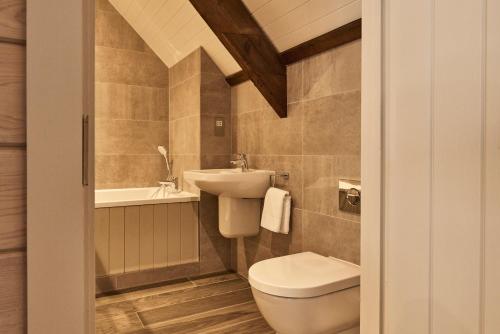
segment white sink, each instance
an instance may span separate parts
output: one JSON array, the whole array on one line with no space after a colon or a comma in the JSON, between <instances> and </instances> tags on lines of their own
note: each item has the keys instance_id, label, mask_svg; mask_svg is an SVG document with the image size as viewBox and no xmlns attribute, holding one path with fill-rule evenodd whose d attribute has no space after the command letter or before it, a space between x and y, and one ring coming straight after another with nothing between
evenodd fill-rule
<instances>
[{"instance_id":1,"label":"white sink","mask_svg":"<svg viewBox=\"0 0 500 334\"><path fill-rule=\"evenodd\" d=\"M250 169L244 173L238 168L236 169L216 169L194 170L184 172L184 180L204 191L216 195L226 197L252 199L263 198L270 185L270 176L275 174L275 171Z\"/></svg>"}]
</instances>

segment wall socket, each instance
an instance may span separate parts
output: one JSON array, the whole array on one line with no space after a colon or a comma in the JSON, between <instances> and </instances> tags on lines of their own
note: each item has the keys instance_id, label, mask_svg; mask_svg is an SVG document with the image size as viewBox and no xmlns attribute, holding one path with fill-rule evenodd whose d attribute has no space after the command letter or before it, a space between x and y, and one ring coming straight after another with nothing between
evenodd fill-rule
<instances>
[{"instance_id":1,"label":"wall socket","mask_svg":"<svg viewBox=\"0 0 500 334\"><path fill-rule=\"evenodd\" d=\"M225 134L225 121L224 117L215 117L214 130L214 135L219 137L223 137Z\"/></svg>"}]
</instances>

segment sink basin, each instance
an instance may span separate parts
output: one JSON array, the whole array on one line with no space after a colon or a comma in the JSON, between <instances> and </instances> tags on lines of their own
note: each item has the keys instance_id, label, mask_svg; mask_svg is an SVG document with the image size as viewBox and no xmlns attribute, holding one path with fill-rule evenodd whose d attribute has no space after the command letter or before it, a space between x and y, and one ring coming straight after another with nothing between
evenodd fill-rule
<instances>
[{"instance_id":1,"label":"sink basin","mask_svg":"<svg viewBox=\"0 0 500 334\"><path fill-rule=\"evenodd\" d=\"M270 185L270 176L274 175L275 171L250 169L246 172L242 172L238 167L237 169L216 169L194 170L184 172L184 180L204 191L219 196L235 198L263 198Z\"/></svg>"}]
</instances>

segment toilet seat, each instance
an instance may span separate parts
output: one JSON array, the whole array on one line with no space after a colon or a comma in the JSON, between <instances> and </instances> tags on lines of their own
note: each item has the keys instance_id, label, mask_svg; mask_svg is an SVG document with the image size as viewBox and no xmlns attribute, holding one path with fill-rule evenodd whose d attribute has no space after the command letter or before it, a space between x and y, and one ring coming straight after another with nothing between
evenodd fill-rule
<instances>
[{"instance_id":1,"label":"toilet seat","mask_svg":"<svg viewBox=\"0 0 500 334\"><path fill-rule=\"evenodd\" d=\"M305 252L264 260L253 265L249 270L249 281L252 287L262 292L275 296L293 298L306 298L315 297L358 286L360 283L360 267L354 264L331 257L327 257L311 252Z\"/></svg>"}]
</instances>

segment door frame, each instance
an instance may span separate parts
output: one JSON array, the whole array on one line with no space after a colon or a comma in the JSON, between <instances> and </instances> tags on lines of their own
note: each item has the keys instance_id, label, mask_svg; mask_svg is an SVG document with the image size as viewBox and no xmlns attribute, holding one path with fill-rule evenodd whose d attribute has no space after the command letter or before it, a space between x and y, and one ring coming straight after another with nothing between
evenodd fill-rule
<instances>
[{"instance_id":1,"label":"door frame","mask_svg":"<svg viewBox=\"0 0 500 334\"><path fill-rule=\"evenodd\" d=\"M93 135L94 99L94 0L27 0L27 216L27 325L29 333L94 333L94 315L95 283L93 225L94 195L94 144ZM89 118L88 136L84 139L82 121L84 114ZM83 184L83 162L87 160L88 185ZM82 145L86 140L88 148L86 156Z\"/></svg>"},{"instance_id":2,"label":"door frame","mask_svg":"<svg viewBox=\"0 0 500 334\"><path fill-rule=\"evenodd\" d=\"M363 23L362 30L362 94L361 103L362 107L361 118L361 177L363 189L363 197L361 215L362 226L361 231L361 320L360 326L362 334L376 334L383 333L383 304L383 237L384 233L383 224L383 103L382 95L383 74L383 45L382 41L383 27L382 14L383 4L382 0L362 0L362 17Z\"/></svg>"},{"instance_id":3,"label":"door frame","mask_svg":"<svg viewBox=\"0 0 500 334\"><path fill-rule=\"evenodd\" d=\"M80 328L72 333L94 333L94 309L95 281L93 229L94 185L94 143L93 136L94 92L94 0L74 0L62 2L55 0L27 0L27 65L28 69L27 86L28 199L27 203L28 225L28 331L35 332L54 328L54 323L61 322L60 328ZM361 244L361 334L382 333L382 247L383 243L382 196L383 155L382 148L382 0L364 0L362 4L363 22L362 57L362 149L361 176L363 189ZM60 206L67 191L57 194L56 189L68 190L68 186L76 185L74 178L81 175L81 117L84 113L90 116L88 161L89 183L86 187L75 188L76 196L81 200L73 206L79 207L79 212L66 212L71 208ZM63 263L66 272L80 272L79 282L83 289L74 299L79 307L69 308L63 301L47 309L45 301L47 290L54 294L74 287L72 281L62 282L53 278ZM57 244L65 233L58 233L52 230L47 233L47 227L71 233L75 226L80 227L78 236L74 238L72 243L84 265L67 257L58 256L50 245ZM55 102L52 94L44 94L40 88L61 89L75 84L74 95L82 98ZM75 154L63 156L54 150L54 142L67 137L79 141ZM78 170L68 174L53 174L50 169L42 169L50 158L52 164L61 163L59 170L70 165ZM71 78L61 69L63 65L77 61L80 74ZM72 104L72 117L53 118ZM78 218L74 226L69 226L63 212ZM60 128L68 120L76 132L65 132ZM72 46L82 51L79 57L67 47ZM61 24L67 24L73 29L61 29ZM58 204L60 212L55 212L47 208L56 209ZM67 80L77 80L70 84ZM48 188L53 192L47 195ZM64 246L71 246L69 241Z\"/></svg>"}]
</instances>

